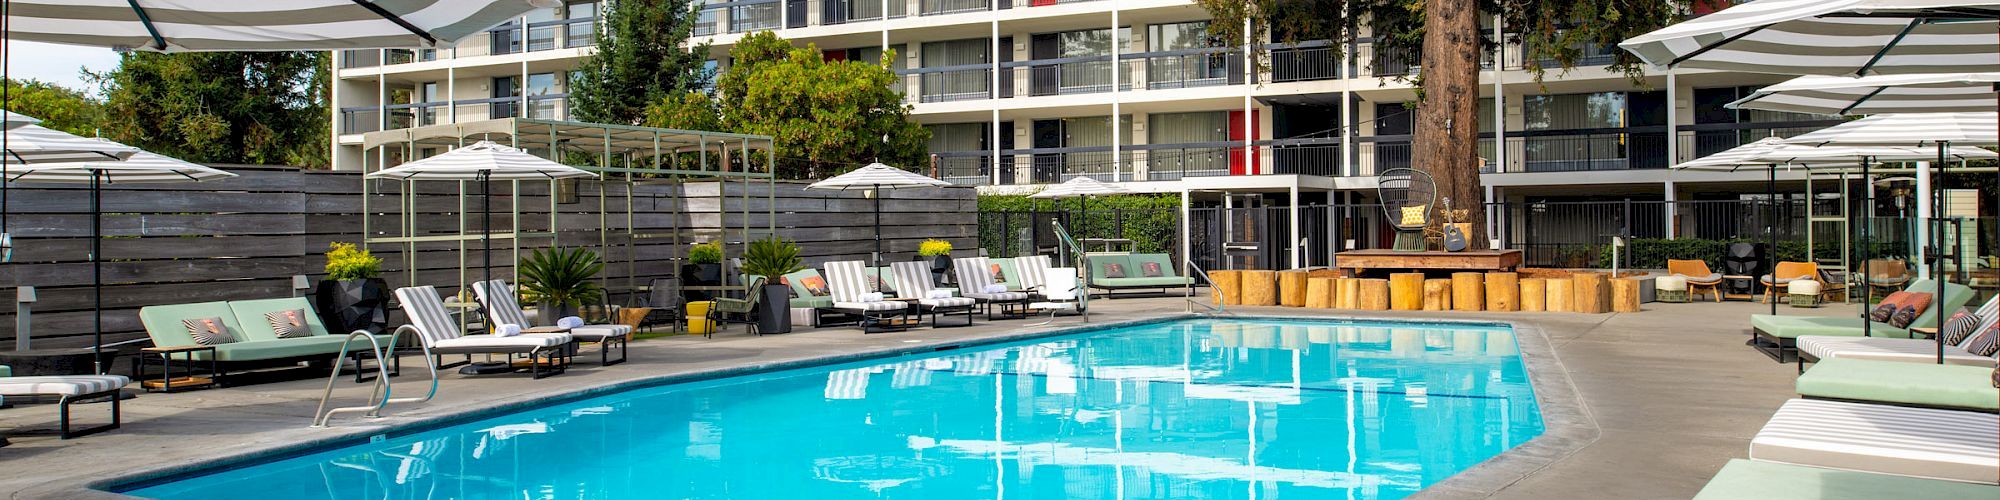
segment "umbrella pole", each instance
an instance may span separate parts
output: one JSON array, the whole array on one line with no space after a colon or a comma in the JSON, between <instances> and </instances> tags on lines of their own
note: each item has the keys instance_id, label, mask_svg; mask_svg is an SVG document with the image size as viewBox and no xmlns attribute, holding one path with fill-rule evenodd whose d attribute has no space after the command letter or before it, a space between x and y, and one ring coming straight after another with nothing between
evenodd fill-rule
<instances>
[{"instance_id":1,"label":"umbrella pole","mask_svg":"<svg viewBox=\"0 0 2000 500\"><path fill-rule=\"evenodd\" d=\"M91 175L90 200L92 215L90 249L90 257L92 269L93 291L93 320L94 324L93 365L97 374L107 373L103 362L102 282L101 265L101 180L103 175L102 171L92 170Z\"/></svg>"},{"instance_id":2,"label":"umbrella pole","mask_svg":"<svg viewBox=\"0 0 2000 500\"><path fill-rule=\"evenodd\" d=\"M1864 157L1861 164L1861 180L1863 184L1864 204L1859 212L1860 224L1859 232L1861 244L1858 249L1861 265L1863 300L1860 306L1864 327L1864 337L1872 337L1872 322L1868 317L1869 306L1872 302L1872 283L1870 263L1872 242L1869 229L1872 224L1872 213L1874 205L1873 194L1873 184L1869 173L1870 162L1868 158Z\"/></svg>"},{"instance_id":3,"label":"umbrella pole","mask_svg":"<svg viewBox=\"0 0 2000 500\"><path fill-rule=\"evenodd\" d=\"M871 264L875 267L880 267L880 258L883 251L883 246L881 234L881 200L883 193L879 184L874 186L873 192L874 202L873 204L875 251L871 257Z\"/></svg>"},{"instance_id":4,"label":"umbrella pole","mask_svg":"<svg viewBox=\"0 0 2000 500\"><path fill-rule=\"evenodd\" d=\"M1945 239L1942 231L1945 225L1941 223L1932 224L1931 236L1937 243L1934 258L1935 263L1933 277L1936 287L1934 295L1935 317L1940 322L1936 325L1942 328L1945 317L1944 304L1946 276L1942 265L1945 261ZM1934 192L1933 201L1933 216L1935 221L1944 221L1944 217L1939 217L1937 212L1943 208L1942 197L1944 190L1941 183L1946 164L1946 153L1949 146L1949 141L1940 141L1938 145L1937 169L1933 172L1934 178L1932 186ZM1944 349L1942 330L1932 335L1934 339L1936 364L1944 364ZM1953 237L1962 237L1958 231L1954 231Z\"/></svg>"},{"instance_id":5,"label":"umbrella pole","mask_svg":"<svg viewBox=\"0 0 2000 500\"><path fill-rule=\"evenodd\" d=\"M1776 196L1775 179L1777 165L1770 165L1767 178L1767 199L1770 203L1770 208L1767 212L1767 229L1770 246L1767 260L1771 266L1766 270L1771 279L1765 294L1769 303L1771 315L1777 315L1777 299L1776 290L1769 288L1776 287L1778 276L1774 273L1778 257L1777 225L1777 212L1780 205Z\"/></svg>"}]
</instances>

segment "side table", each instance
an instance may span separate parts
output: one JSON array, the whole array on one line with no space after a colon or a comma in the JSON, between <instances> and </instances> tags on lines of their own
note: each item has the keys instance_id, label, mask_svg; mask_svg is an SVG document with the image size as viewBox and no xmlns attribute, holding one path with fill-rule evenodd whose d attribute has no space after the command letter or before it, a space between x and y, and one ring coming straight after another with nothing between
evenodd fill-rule
<instances>
[{"instance_id":1,"label":"side table","mask_svg":"<svg viewBox=\"0 0 2000 500\"><path fill-rule=\"evenodd\" d=\"M211 388L219 385L215 346L199 345L189 346L155 347L143 348L134 366L135 378L140 379L142 388L150 392L172 392ZM144 380L146 366L156 363L162 367L160 380ZM200 365L196 357L196 353L206 353L208 362L205 374L199 373ZM176 376L174 362L176 355L180 355L186 364L180 376Z\"/></svg>"}]
</instances>

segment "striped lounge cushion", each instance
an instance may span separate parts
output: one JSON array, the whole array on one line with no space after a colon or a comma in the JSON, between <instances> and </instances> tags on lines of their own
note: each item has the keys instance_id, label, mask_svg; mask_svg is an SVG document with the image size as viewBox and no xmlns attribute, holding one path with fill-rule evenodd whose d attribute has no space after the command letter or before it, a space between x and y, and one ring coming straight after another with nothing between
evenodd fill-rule
<instances>
[{"instance_id":1,"label":"striped lounge cushion","mask_svg":"<svg viewBox=\"0 0 2000 500\"><path fill-rule=\"evenodd\" d=\"M1030 298L1030 294L1022 292L1006 292L994 293L972 292L962 292L961 295L975 299L996 302L1014 302L1026 300Z\"/></svg>"},{"instance_id":2,"label":"striped lounge cushion","mask_svg":"<svg viewBox=\"0 0 2000 500\"><path fill-rule=\"evenodd\" d=\"M631 326L619 324L606 324L604 325L587 325L571 329L569 333L574 337L582 340L594 342L609 338L620 338L628 336L632 331Z\"/></svg>"},{"instance_id":3,"label":"striped lounge cushion","mask_svg":"<svg viewBox=\"0 0 2000 500\"><path fill-rule=\"evenodd\" d=\"M833 307L837 309L843 309L869 311L887 311L907 309L908 303L897 301L880 301L878 302L837 302L833 303Z\"/></svg>"},{"instance_id":4,"label":"striped lounge cushion","mask_svg":"<svg viewBox=\"0 0 2000 500\"><path fill-rule=\"evenodd\" d=\"M1753 439L1748 453L1753 460L1991 484L2000 476L2000 420L1983 413L1816 400L1796 399L1786 402Z\"/></svg>"},{"instance_id":5,"label":"striped lounge cushion","mask_svg":"<svg viewBox=\"0 0 2000 500\"><path fill-rule=\"evenodd\" d=\"M129 383L128 377L117 375L83 375L81 376L43 376L9 377L0 378L0 395L9 396L53 395L70 396L103 392L121 388Z\"/></svg>"},{"instance_id":6,"label":"striped lounge cushion","mask_svg":"<svg viewBox=\"0 0 2000 500\"><path fill-rule=\"evenodd\" d=\"M1799 351L1818 359L1844 358L1907 362L1931 363L1936 361L1937 346L1934 340L1916 339L1806 335L1797 338L1796 344ZM1994 366L1994 358L1972 354L1959 345L1945 345L1944 350L1946 364L1978 366Z\"/></svg>"},{"instance_id":7,"label":"striped lounge cushion","mask_svg":"<svg viewBox=\"0 0 2000 500\"><path fill-rule=\"evenodd\" d=\"M957 307L970 306L977 303L976 299L964 297L951 297L947 298L931 298L921 299L917 302L929 307Z\"/></svg>"}]
</instances>

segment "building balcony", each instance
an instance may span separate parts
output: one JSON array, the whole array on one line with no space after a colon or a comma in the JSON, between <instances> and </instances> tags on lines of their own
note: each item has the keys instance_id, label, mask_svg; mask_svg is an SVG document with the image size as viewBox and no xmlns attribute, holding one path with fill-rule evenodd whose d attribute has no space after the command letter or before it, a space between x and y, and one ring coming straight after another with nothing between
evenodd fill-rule
<instances>
[{"instance_id":1,"label":"building balcony","mask_svg":"<svg viewBox=\"0 0 2000 500\"><path fill-rule=\"evenodd\" d=\"M455 114L459 122L512 117L522 117L544 119L565 119L567 115L567 94L549 94L536 96L465 99L447 102L408 103L379 106L349 107L341 109L339 115L339 134L346 135L451 123Z\"/></svg>"},{"instance_id":2,"label":"building balcony","mask_svg":"<svg viewBox=\"0 0 2000 500\"><path fill-rule=\"evenodd\" d=\"M998 63L1000 73L998 98L1068 95L1110 92L1113 86L1112 70L1119 70L1116 85L1120 91L1181 89L1245 84L1246 77L1253 83L1263 77L1279 83L1339 79L1339 66L1331 45L1323 41L1292 45L1274 44L1263 47L1271 51L1270 66L1263 74L1245 74L1241 49L1218 47L1120 54L1115 66L1110 55L1099 55ZM904 90L912 103L952 102L995 98L992 63L895 70L903 78Z\"/></svg>"}]
</instances>

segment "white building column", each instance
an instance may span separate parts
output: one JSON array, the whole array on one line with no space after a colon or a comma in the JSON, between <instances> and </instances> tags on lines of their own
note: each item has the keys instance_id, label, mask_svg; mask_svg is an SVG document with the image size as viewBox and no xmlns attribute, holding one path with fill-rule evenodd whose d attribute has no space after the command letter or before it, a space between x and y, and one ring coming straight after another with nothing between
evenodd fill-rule
<instances>
[{"instance_id":1,"label":"white building column","mask_svg":"<svg viewBox=\"0 0 2000 500\"><path fill-rule=\"evenodd\" d=\"M1289 236L1286 245L1291 248L1290 255L1291 269L1297 269L1303 267L1301 259L1303 249L1298 246L1300 239L1300 215L1299 176L1294 175L1292 184L1289 189Z\"/></svg>"},{"instance_id":2,"label":"white building column","mask_svg":"<svg viewBox=\"0 0 2000 500\"><path fill-rule=\"evenodd\" d=\"M1191 224L1189 219L1191 214L1191 193L1187 187L1183 185L1180 195L1180 222L1179 226L1180 238L1180 260L1181 276L1192 276L1188 264L1191 260L1191 240L1190 236Z\"/></svg>"},{"instance_id":3,"label":"white building column","mask_svg":"<svg viewBox=\"0 0 2000 500\"><path fill-rule=\"evenodd\" d=\"M1111 45L1111 114L1110 118L1111 138L1111 162L1113 166L1113 182L1123 181L1122 142L1121 104L1120 79L1121 69L1119 56L1123 51L1120 45L1126 41L1119 39L1120 11L1119 2L1112 2L1110 32L1112 40Z\"/></svg>"},{"instance_id":4,"label":"white building column","mask_svg":"<svg viewBox=\"0 0 2000 500\"><path fill-rule=\"evenodd\" d=\"M1664 231L1666 239L1671 240L1677 238L1677 229L1676 224L1678 213L1678 207L1677 184L1672 181L1666 181L1663 185L1665 205L1665 226Z\"/></svg>"},{"instance_id":5,"label":"white building column","mask_svg":"<svg viewBox=\"0 0 2000 500\"><path fill-rule=\"evenodd\" d=\"M1255 70L1252 49L1251 28L1251 20L1246 18L1244 22L1243 31L1244 35L1243 42L1244 89L1243 100L1243 163L1245 167L1245 172L1252 175L1259 174L1254 152L1255 126L1252 91L1255 86L1251 83Z\"/></svg>"},{"instance_id":6,"label":"white building column","mask_svg":"<svg viewBox=\"0 0 2000 500\"><path fill-rule=\"evenodd\" d=\"M991 106L990 138L989 149L991 153L990 163L991 185L1002 185L1001 179L1002 151L1000 109L1000 77L1001 71L1000 60L1001 48L998 27L998 9L989 9L989 62L991 68L989 72L989 97L988 101Z\"/></svg>"}]
</instances>

